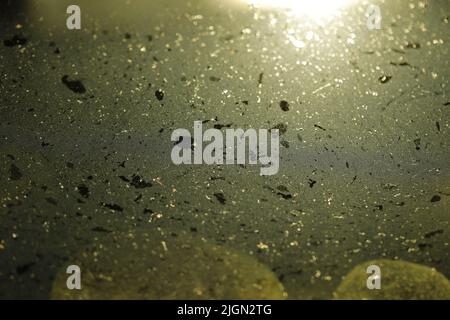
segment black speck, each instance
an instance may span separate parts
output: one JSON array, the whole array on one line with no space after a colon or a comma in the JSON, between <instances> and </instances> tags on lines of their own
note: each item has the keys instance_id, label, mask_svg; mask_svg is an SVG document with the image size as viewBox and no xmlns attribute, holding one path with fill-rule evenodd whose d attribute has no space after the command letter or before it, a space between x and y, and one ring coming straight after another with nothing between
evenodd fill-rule
<instances>
[{"instance_id":1,"label":"black speck","mask_svg":"<svg viewBox=\"0 0 450 320\"><path fill-rule=\"evenodd\" d=\"M138 175L133 175L132 178L130 185L133 186L138 189L147 188L152 186L152 183L150 182L148 182L143 179Z\"/></svg>"},{"instance_id":2,"label":"black speck","mask_svg":"<svg viewBox=\"0 0 450 320\"><path fill-rule=\"evenodd\" d=\"M288 149L290 146L289 142L285 140L282 140L280 143L282 146Z\"/></svg>"},{"instance_id":3,"label":"black speck","mask_svg":"<svg viewBox=\"0 0 450 320\"><path fill-rule=\"evenodd\" d=\"M309 187L312 188L313 188L313 186L318 182L312 179L309 179Z\"/></svg>"},{"instance_id":4,"label":"black speck","mask_svg":"<svg viewBox=\"0 0 450 320\"><path fill-rule=\"evenodd\" d=\"M232 124L215 124L214 127L215 129L219 129L219 130L225 127L226 128L230 128Z\"/></svg>"},{"instance_id":5,"label":"black speck","mask_svg":"<svg viewBox=\"0 0 450 320\"><path fill-rule=\"evenodd\" d=\"M226 199L223 193L219 192L218 193L214 193L214 195L219 202L223 205L225 204L226 200Z\"/></svg>"},{"instance_id":6,"label":"black speck","mask_svg":"<svg viewBox=\"0 0 450 320\"><path fill-rule=\"evenodd\" d=\"M10 179L13 180L19 180L23 176L20 170L16 165L12 164L11 165L9 170L10 174Z\"/></svg>"},{"instance_id":7,"label":"black speck","mask_svg":"<svg viewBox=\"0 0 450 320\"><path fill-rule=\"evenodd\" d=\"M264 72L262 72L259 74L258 81L258 86L261 86L263 82Z\"/></svg>"},{"instance_id":8,"label":"black speck","mask_svg":"<svg viewBox=\"0 0 450 320\"><path fill-rule=\"evenodd\" d=\"M410 49L420 49L421 47L420 43L412 42L408 42L405 47L405 48Z\"/></svg>"},{"instance_id":9,"label":"black speck","mask_svg":"<svg viewBox=\"0 0 450 320\"><path fill-rule=\"evenodd\" d=\"M26 44L28 40L26 38L16 35L15 35L10 39L4 40L4 45L8 47L18 46L22 46Z\"/></svg>"},{"instance_id":10,"label":"black speck","mask_svg":"<svg viewBox=\"0 0 450 320\"><path fill-rule=\"evenodd\" d=\"M53 198L49 197L44 199L46 200L46 201L51 204L56 205L57 205L57 201Z\"/></svg>"},{"instance_id":11,"label":"black speck","mask_svg":"<svg viewBox=\"0 0 450 320\"><path fill-rule=\"evenodd\" d=\"M86 92L86 90L84 86L80 80L68 80L68 75L64 75L62 78L62 83L66 85L71 91L81 94Z\"/></svg>"},{"instance_id":12,"label":"black speck","mask_svg":"<svg viewBox=\"0 0 450 320\"><path fill-rule=\"evenodd\" d=\"M91 229L91 230L96 232L100 232L109 233L113 231L104 228L100 226L98 226Z\"/></svg>"},{"instance_id":13,"label":"black speck","mask_svg":"<svg viewBox=\"0 0 450 320\"><path fill-rule=\"evenodd\" d=\"M441 199L442 198L438 195L434 195L431 199L430 202L439 202Z\"/></svg>"},{"instance_id":14,"label":"black speck","mask_svg":"<svg viewBox=\"0 0 450 320\"><path fill-rule=\"evenodd\" d=\"M430 238L436 235L441 234L445 231L442 229L438 229L433 231L432 231L425 234L424 237L426 238Z\"/></svg>"},{"instance_id":15,"label":"black speck","mask_svg":"<svg viewBox=\"0 0 450 320\"><path fill-rule=\"evenodd\" d=\"M118 177L123 181L128 182L130 182L130 180L126 177L121 175L121 176Z\"/></svg>"},{"instance_id":16,"label":"black speck","mask_svg":"<svg viewBox=\"0 0 450 320\"><path fill-rule=\"evenodd\" d=\"M287 188L288 187L282 186L284 185L280 185L276 188L280 191L276 194L282 197L282 198L287 200L292 198L292 195Z\"/></svg>"},{"instance_id":17,"label":"black speck","mask_svg":"<svg viewBox=\"0 0 450 320\"><path fill-rule=\"evenodd\" d=\"M315 124L314 123L314 127L320 129L324 131L326 131L326 129L319 125Z\"/></svg>"},{"instance_id":18,"label":"black speck","mask_svg":"<svg viewBox=\"0 0 450 320\"><path fill-rule=\"evenodd\" d=\"M34 261L29 263L25 264L17 267L16 270L17 274L21 275L22 274L23 274L30 270L33 265L35 265Z\"/></svg>"},{"instance_id":19,"label":"black speck","mask_svg":"<svg viewBox=\"0 0 450 320\"><path fill-rule=\"evenodd\" d=\"M82 197L87 198L89 197L90 193L89 189L85 184L81 184L77 187L78 191Z\"/></svg>"},{"instance_id":20,"label":"black speck","mask_svg":"<svg viewBox=\"0 0 450 320\"><path fill-rule=\"evenodd\" d=\"M286 112L289 111L289 103L287 101L283 100L282 101L281 100L279 104L281 109L281 110Z\"/></svg>"},{"instance_id":21,"label":"black speck","mask_svg":"<svg viewBox=\"0 0 450 320\"><path fill-rule=\"evenodd\" d=\"M211 76L209 77L210 81L217 82L221 80L219 77Z\"/></svg>"},{"instance_id":22,"label":"black speck","mask_svg":"<svg viewBox=\"0 0 450 320\"><path fill-rule=\"evenodd\" d=\"M278 124L271 129L278 129L280 133L280 135L282 135L286 133L288 128L286 124L282 123L280 123Z\"/></svg>"},{"instance_id":23,"label":"black speck","mask_svg":"<svg viewBox=\"0 0 450 320\"><path fill-rule=\"evenodd\" d=\"M422 139L418 138L414 140L415 148L416 150L420 150L421 140Z\"/></svg>"},{"instance_id":24,"label":"black speck","mask_svg":"<svg viewBox=\"0 0 450 320\"><path fill-rule=\"evenodd\" d=\"M112 209L110 210L122 212L123 210L124 209L120 206L116 204L112 204L104 203L103 202L99 204L102 206L110 209Z\"/></svg>"},{"instance_id":25,"label":"black speck","mask_svg":"<svg viewBox=\"0 0 450 320\"><path fill-rule=\"evenodd\" d=\"M156 90L155 93L155 97L160 101L162 101L164 97L164 92L161 90Z\"/></svg>"}]
</instances>

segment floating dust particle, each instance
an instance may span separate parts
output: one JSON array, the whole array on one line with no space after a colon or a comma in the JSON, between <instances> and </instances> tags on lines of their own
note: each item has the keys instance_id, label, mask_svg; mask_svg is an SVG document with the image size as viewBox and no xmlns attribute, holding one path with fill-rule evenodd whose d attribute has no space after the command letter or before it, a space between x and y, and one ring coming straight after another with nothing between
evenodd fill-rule
<instances>
[{"instance_id":1,"label":"floating dust particle","mask_svg":"<svg viewBox=\"0 0 450 320\"><path fill-rule=\"evenodd\" d=\"M258 249L263 250L268 250L269 248L270 247L266 244L260 241L257 245L256 245Z\"/></svg>"}]
</instances>

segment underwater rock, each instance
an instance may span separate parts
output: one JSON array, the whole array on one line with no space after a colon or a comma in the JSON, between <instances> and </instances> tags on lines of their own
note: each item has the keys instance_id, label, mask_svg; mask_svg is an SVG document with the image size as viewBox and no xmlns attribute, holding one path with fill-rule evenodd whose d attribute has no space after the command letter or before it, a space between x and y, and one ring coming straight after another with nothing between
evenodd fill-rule
<instances>
[{"instance_id":1,"label":"underwater rock","mask_svg":"<svg viewBox=\"0 0 450 320\"><path fill-rule=\"evenodd\" d=\"M400 300L435 300L450 299L450 282L446 277L433 268L409 262L398 260L383 260L369 261L356 266L348 273L334 293L334 298L339 299ZM368 275L366 271L369 265L376 265L380 267L381 271L381 288L370 290L366 286Z\"/></svg>"},{"instance_id":2,"label":"underwater rock","mask_svg":"<svg viewBox=\"0 0 450 320\"><path fill-rule=\"evenodd\" d=\"M51 294L51 299L285 299L287 295L277 277L265 266L252 257L235 251L194 238L180 237L162 240L146 233L111 234L82 251L78 256L68 260L68 264L78 265L81 270L81 290L67 290L66 282L68 277L65 267L56 275Z\"/></svg>"}]
</instances>

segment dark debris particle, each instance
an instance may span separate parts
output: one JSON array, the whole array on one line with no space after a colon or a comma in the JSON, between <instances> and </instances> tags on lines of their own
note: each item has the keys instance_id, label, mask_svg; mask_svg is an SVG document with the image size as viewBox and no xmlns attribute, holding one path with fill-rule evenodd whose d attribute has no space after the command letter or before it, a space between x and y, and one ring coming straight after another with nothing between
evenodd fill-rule
<instances>
[{"instance_id":1,"label":"dark debris particle","mask_svg":"<svg viewBox=\"0 0 450 320\"><path fill-rule=\"evenodd\" d=\"M438 195L434 195L431 199L430 202L439 202L441 199L442 198Z\"/></svg>"},{"instance_id":2,"label":"dark debris particle","mask_svg":"<svg viewBox=\"0 0 450 320\"><path fill-rule=\"evenodd\" d=\"M289 111L289 103L285 100L281 100L279 104L282 111L286 112Z\"/></svg>"},{"instance_id":3,"label":"dark debris particle","mask_svg":"<svg viewBox=\"0 0 450 320\"><path fill-rule=\"evenodd\" d=\"M326 129L321 126L317 124L314 124L314 127L324 131L326 131Z\"/></svg>"},{"instance_id":4,"label":"dark debris particle","mask_svg":"<svg viewBox=\"0 0 450 320\"><path fill-rule=\"evenodd\" d=\"M427 248L432 248L433 246L432 244L424 243L418 243L418 248L421 250L425 250Z\"/></svg>"},{"instance_id":5,"label":"dark debris particle","mask_svg":"<svg viewBox=\"0 0 450 320\"><path fill-rule=\"evenodd\" d=\"M70 162L66 162L66 167L70 169L73 169L74 168L74 164Z\"/></svg>"},{"instance_id":6,"label":"dark debris particle","mask_svg":"<svg viewBox=\"0 0 450 320\"><path fill-rule=\"evenodd\" d=\"M66 85L67 88L76 93L81 94L86 92L86 90L84 86L80 80L68 80L68 75L64 75L62 78L62 83Z\"/></svg>"},{"instance_id":7,"label":"dark debris particle","mask_svg":"<svg viewBox=\"0 0 450 320\"><path fill-rule=\"evenodd\" d=\"M431 231L425 234L424 237L426 238L430 238L434 236L439 234L443 234L444 232L444 230L442 229L436 229L438 230Z\"/></svg>"},{"instance_id":8,"label":"dark debris particle","mask_svg":"<svg viewBox=\"0 0 450 320\"><path fill-rule=\"evenodd\" d=\"M56 206L57 204L57 202L54 198L48 197L44 199L47 201L47 202Z\"/></svg>"},{"instance_id":9,"label":"dark debris particle","mask_svg":"<svg viewBox=\"0 0 450 320\"><path fill-rule=\"evenodd\" d=\"M26 44L28 40L24 37L18 35L14 35L11 39L4 40L4 45L8 47L18 46L22 46Z\"/></svg>"},{"instance_id":10,"label":"dark debris particle","mask_svg":"<svg viewBox=\"0 0 450 320\"><path fill-rule=\"evenodd\" d=\"M384 75L382 76L378 79L380 83L384 84L388 82L392 79L392 76L388 76Z\"/></svg>"},{"instance_id":11,"label":"dark debris particle","mask_svg":"<svg viewBox=\"0 0 450 320\"><path fill-rule=\"evenodd\" d=\"M110 209L114 211L117 211L122 212L123 210L124 209L120 206L116 204L111 204L102 202L101 204L100 202L100 205L106 208Z\"/></svg>"},{"instance_id":12,"label":"dark debris particle","mask_svg":"<svg viewBox=\"0 0 450 320\"><path fill-rule=\"evenodd\" d=\"M162 101L164 97L164 93L163 91L158 89L158 90L155 91L155 97L160 101Z\"/></svg>"},{"instance_id":13,"label":"dark debris particle","mask_svg":"<svg viewBox=\"0 0 450 320\"><path fill-rule=\"evenodd\" d=\"M130 33L125 33L124 38L127 39L131 39L131 37L132 37Z\"/></svg>"},{"instance_id":14,"label":"dark debris particle","mask_svg":"<svg viewBox=\"0 0 450 320\"><path fill-rule=\"evenodd\" d=\"M125 182L130 182L130 180L126 177L122 175L118 177L120 178L120 179Z\"/></svg>"},{"instance_id":15,"label":"dark debris particle","mask_svg":"<svg viewBox=\"0 0 450 320\"><path fill-rule=\"evenodd\" d=\"M81 185L77 186L77 189L81 196L85 198L88 198L90 194L89 188L84 184L79 184Z\"/></svg>"},{"instance_id":16,"label":"dark debris particle","mask_svg":"<svg viewBox=\"0 0 450 320\"><path fill-rule=\"evenodd\" d=\"M288 129L287 125L283 123L280 123L278 124L272 128L270 129L278 129L281 136L282 135L286 133Z\"/></svg>"},{"instance_id":17,"label":"dark debris particle","mask_svg":"<svg viewBox=\"0 0 450 320\"><path fill-rule=\"evenodd\" d=\"M411 64L405 61L404 62L400 62L398 63L394 62L390 62L391 65L395 66L399 66L403 67L405 66L412 67Z\"/></svg>"},{"instance_id":18,"label":"dark debris particle","mask_svg":"<svg viewBox=\"0 0 450 320\"><path fill-rule=\"evenodd\" d=\"M219 202L224 205L226 201L226 199L223 193L221 192L216 192L218 193L214 193L214 195Z\"/></svg>"},{"instance_id":19,"label":"dark debris particle","mask_svg":"<svg viewBox=\"0 0 450 320\"><path fill-rule=\"evenodd\" d=\"M285 140L282 140L280 143L282 146L288 149L290 146L289 142Z\"/></svg>"},{"instance_id":20,"label":"dark debris particle","mask_svg":"<svg viewBox=\"0 0 450 320\"><path fill-rule=\"evenodd\" d=\"M17 180L21 179L23 175L22 174L20 170L16 165L12 164L11 165L9 170L10 174L10 179L13 180Z\"/></svg>"},{"instance_id":21,"label":"dark debris particle","mask_svg":"<svg viewBox=\"0 0 450 320\"><path fill-rule=\"evenodd\" d=\"M436 124L435 122L437 130L440 131L440 122L438 121L436 121Z\"/></svg>"},{"instance_id":22,"label":"dark debris particle","mask_svg":"<svg viewBox=\"0 0 450 320\"><path fill-rule=\"evenodd\" d=\"M421 147L421 140L422 139L418 138L414 140L415 148L416 150L420 150L421 149L420 145Z\"/></svg>"},{"instance_id":23,"label":"dark debris particle","mask_svg":"<svg viewBox=\"0 0 450 320\"><path fill-rule=\"evenodd\" d=\"M414 42L408 42L405 47L405 48L410 49L420 49L421 47L420 43Z\"/></svg>"},{"instance_id":24,"label":"dark debris particle","mask_svg":"<svg viewBox=\"0 0 450 320\"><path fill-rule=\"evenodd\" d=\"M130 185L133 186L138 189L147 188L152 187L152 183L147 181L146 181L138 175L133 175L131 180Z\"/></svg>"},{"instance_id":25,"label":"dark debris particle","mask_svg":"<svg viewBox=\"0 0 450 320\"><path fill-rule=\"evenodd\" d=\"M91 230L96 232L111 233L112 231L100 226L98 226L91 229Z\"/></svg>"},{"instance_id":26,"label":"dark debris particle","mask_svg":"<svg viewBox=\"0 0 450 320\"><path fill-rule=\"evenodd\" d=\"M312 188L313 188L313 186L318 182L312 179L309 179L309 187Z\"/></svg>"},{"instance_id":27,"label":"dark debris particle","mask_svg":"<svg viewBox=\"0 0 450 320\"><path fill-rule=\"evenodd\" d=\"M261 86L263 83L264 72L261 72L258 77L258 86Z\"/></svg>"},{"instance_id":28,"label":"dark debris particle","mask_svg":"<svg viewBox=\"0 0 450 320\"><path fill-rule=\"evenodd\" d=\"M17 267L16 268L16 273L19 275L23 274L30 270L35 264L34 262L29 262L31 263L28 263L21 265Z\"/></svg>"},{"instance_id":29,"label":"dark debris particle","mask_svg":"<svg viewBox=\"0 0 450 320\"><path fill-rule=\"evenodd\" d=\"M210 75L209 80L213 82L217 82L221 80L221 78L213 76L211 76Z\"/></svg>"},{"instance_id":30,"label":"dark debris particle","mask_svg":"<svg viewBox=\"0 0 450 320\"><path fill-rule=\"evenodd\" d=\"M232 124L216 124L215 123L214 128L217 129L221 130L223 128L230 128Z\"/></svg>"},{"instance_id":31,"label":"dark debris particle","mask_svg":"<svg viewBox=\"0 0 450 320\"><path fill-rule=\"evenodd\" d=\"M277 186L278 193L277 191L277 195L281 196L282 198L287 200L292 198L292 195L287 188L283 185L281 185Z\"/></svg>"}]
</instances>

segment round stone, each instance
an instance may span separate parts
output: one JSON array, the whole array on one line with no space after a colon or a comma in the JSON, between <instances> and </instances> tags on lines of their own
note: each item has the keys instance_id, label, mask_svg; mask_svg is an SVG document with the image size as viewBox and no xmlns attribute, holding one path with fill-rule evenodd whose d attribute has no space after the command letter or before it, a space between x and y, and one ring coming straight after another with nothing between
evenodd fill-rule
<instances>
[{"instance_id":1,"label":"round stone","mask_svg":"<svg viewBox=\"0 0 450 320\"><path fill-rule=\"evenodd\" d=\"M155 239L146 233L132 233L128 234L111 234L82 251L78 256L68 261L67 265L78 265L81 270L81 290L68 290L66 283L69 276L66 272L67 266L58 273L54 281L51 295L51 299L285 299L287 294L275 275L265 266L252 257L227 248L206 242L200 239L179 237L165 240Z\"/></svg>"},{"instance_id":2,"label":"round stone","mask_svg":"<svg viewBox=\"0 0 450 320\"><path fill-rule=\"evenodd\" d=\"M405 300L450 299L450 282L446 277L433 268L409 262L397 260L372 260L356 266L346 275L334 293L335 299L370 299ZM367 268L372 265L380 267L381 289L368 289L367 284L368 277L372 274L367 274Z\"/></svg>"}]
</instances>

